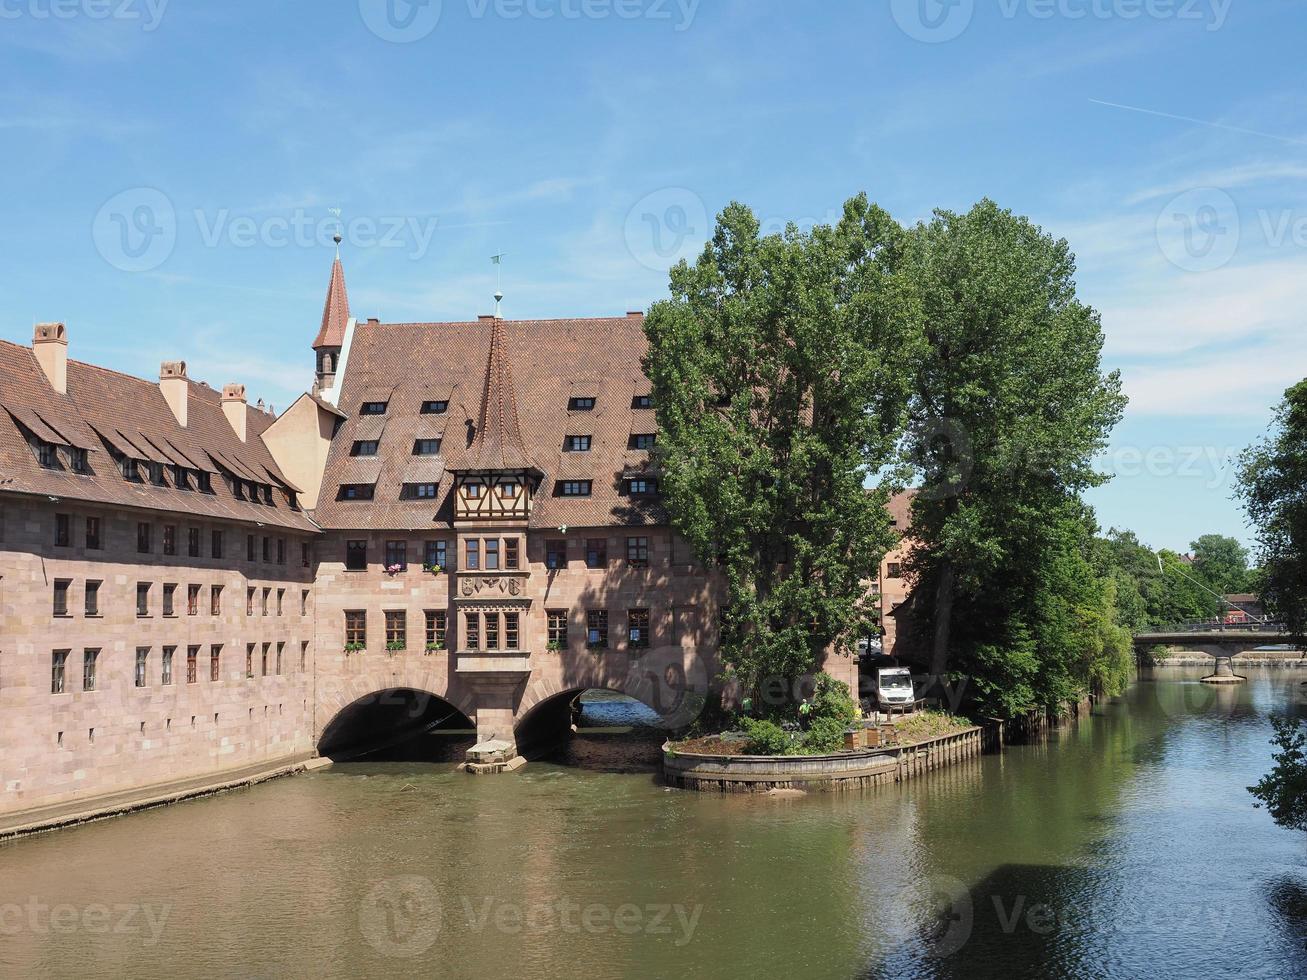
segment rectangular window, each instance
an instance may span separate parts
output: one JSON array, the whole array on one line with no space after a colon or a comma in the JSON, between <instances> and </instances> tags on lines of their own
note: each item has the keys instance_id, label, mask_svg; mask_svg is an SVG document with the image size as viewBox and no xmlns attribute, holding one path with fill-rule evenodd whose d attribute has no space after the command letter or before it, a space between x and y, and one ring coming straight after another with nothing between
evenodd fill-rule
<instances>
[{"instance_id":1,"label":"rectangular window","mask_svg":"<svg viewBox=\"0 0 1307 980\"><path fill-rule=\"evenodd\" d=\"M311 550L308 542L303 542L301 545L301 559L302 567L309 568L311 564Z\"/></svg>"},{"instance_id":2,"label":"rectangular window","mask_svg":"<svg viewBox=\"0 0 1307 980\"><path fill-rule=\"evenodd\" d=\"M431 500L436 498L438 491L438 483L407 483L402 486L402 499L418 499Z\"/></svg>"},{"instance_id":3,"label":"rectangular window","mask_svg":"<svg viewBox=\"0 0 1307 980\"><path fill-rule=\"evenodd\" d=\"M569 411L590 411L594 409L596 402L595 397L581 396L579 397L573 397L569 399L568 408Z\"/></svg>"},{"instance_id":4,"label":"rectangular window","mask_svg":"<svg viewBox=\"0 0 1307 980\"><path fill-rule=\"evenodd\" d=\"M147 681L148 655L149 651L149 647L137 647L136 652L134 679L135 688L145 688Z\"/></svg>"},{"instance_id":5,"label":"rectangular window","mask_svg":"<svg viewBox=\"0 0 1307 980\"><path fill-rule=\"evenodd\" d=\"M519 567L520 555L519 557L520 546L518 538L509 538L504 540L504 568L510 570L517 570Z\"/></svg>"},{"instance_id":6,"label":"rectangular window","mask_svg":"<svg viewBox=\"0 0 1307 980\"><path fill-rule=\"evenodd\" d=\"M478 539L469 538L465 542L465 560L464 567L468 570L480 570L480 544Z\"/></svg>"},{"instance_id":7,"label":"rectangular window","mask_svg":"<svg viewBox=\"0 0 1307 980\"><path fill-rule=\"evenodd\" d=\"M487 612L484 619L485 637L485 650L498 650L500 646L500 623L499 614L495 612Z\"/></svg>"},{"instance_id":8,"label":"rectangular window","mask_svg":"<svg viewBox=\"0 0 1307 980\"><path fill-rule=\"evenodd\" d=\"M631 435L628 445L628 449L644 451L652 449L656 441L656 435L651 433L637 433Z\"/></svg>"},{"instance_id":9,"label":"rectangular window","mask_svg":"<svg viewBox=\"0 0 1307 980\"><path fill-rule=\"evenodd\" d=\"M500 564L500 541L495 538L488 538L484 540L485 558L485 569L489 571L495 571L499 570Z\"/></svg>"},{"instance_id":10,"label":"rectangular window","mask_svg":"<svg viewBox=\"0 0 1307 980\"><path fill-rule=\"evenodd\" d=\"M420 456L429 456L439 454L441 450L442 440L438 438L429 438L425 439L417 439L414 444L413 455Z\"/></svg>"},{"instance_id":11,"label":"rectangular window","mask_svg":"<svg viewBox=\"0 0 1307 980\"><path fill-rule=\"evenodd\" d=\"M520 489L520 485L515 482L506 482L498 485L498 490L501 498L512 500L518 497Z\"/></svg>"},{"instance_id":12,"label":"rectangular window","mask_svg":"<svg viewBox=\"0 0 1307 980\"><path fill-rule=\"evenodd\" d=\"M87 449L76 447L71 447L70 454L71 466L74 472L84 474L88 472L88 466Z\"/></svg>"},{"instance_id":13,"label":"rectangular window","mask_svg":"<svg viewBox=\"0 0 1307 980\"><path fill-rule=\"evenodd\" d=\"M361 610L345 611L345 639L347 648L361 650L366 647L366 612Z\"/></svg>"},{"instance_id":14,"label":"rectangular window","mask_svg":"<svg viewBox=\"0 0 1307 980\"><path fill-rule=\"evenodd\" d=\"M210 678L211 682L216 682L220 680L221 673L220 668L221 645L211 645L210 658Z\"/></svg>"},{"instance_id":15,"label":"rectangular window","mask_svg":"<svg viewBox=\"0 0 1307 980\"><path fill-rule=\"evenodd\" d=\"M251 618L254 614L254 612L256 589L254 587L247 587L247 595L246 616Z\"/></svg>"},{"instance_id":16,"label":"rectangular window","mask_svg":"<svg viewBox=\"0 0 1307 980\"><path fill-rule=\"evenodd\" d=\"M277 564L282 565L286 565L286 545L287 543L285 538L278 538L277 543Z\"/></svg>"},{"instance_id":17,"label":"rectangular window","mask_svg":"<svg viewBox=\"0 0 1307 980\"><path fill-rule=\"evenodd\" d=\"M444 650L446 646L447 614L442 610L429 610L425 612L426 628L426 645L429 652L435 650Z\"/></svg>"},{"instance_id":18,"label":"rectangular window","mask_svg":"<svg viewBox=\"0 0 1307 980\"><path fill-rule=\"evenodd\" d=\"M608 614L606 610L588 610L587 615L587 646L594 649L602 649L608 647Z\"/></svg>"},{"instance_id":19,"label":"rectangular window","mask_svg":"<svg viewBox=\"0 0 1307 980\"><path fill-rule=\"evenodd\" d=\"M42 467L49 468L55 467L57 462L57 450L53 444L42 441L38 441L36 445L36 451L39 463Z\"/></svg>"},{"instance_id":20,"label":"rectangular window","mask_svg":"<svg viewBox=\"0 0 1307 980\"><path fill-rule=\"evenodd\" d=\"M269 615L269 601L271 593L271 587L265 587L262 589L261 602L261 615L265 617Z\"/></svg>"},{"instance_id":21,"label":"rectangular window","mask_svg":"<svg viewBox=\"0 0 1307 980\"><path fill-rule=\"evenodd\" d=\"M566 650L568 642L568 615L566 611L560 610L549 610L547 613L548 629L547 633L549 648L556 651Z\"/></svg>"},{"instance_id":22,"label":"rectangular window","mask_svg":"<svg viewBox=\"0 0 1307 980\"><path fill-rule=\"evenodd\" d=\"M652 402L652 395L648 394L638 395L633 396L631 405L632 409L650 409L653 407Z\"/></svg>"},{"instance_id":23,"label":"rectangular window","mask_svg":"<svg viewBox=\"0 0 1307 980\"><path fill-rule=\"evenodd\" d=\"M285 588L277 589L276 600L276 614L279 618L284 615L284 604Z\"/></svg>"},{"instance_id":24,"label":"rectangular window","mask_svg":"<svg viewBox=\"0 0 1307 980\"><path fill-rule=\"evenodd\" d=\"M353 442L350 455L356 457L373 457L377 455L378 445L378 441L374 440L362 440Z\"/></svg>"},{"instance_id":25,"label":"rectangular window","mask_svg":"<svg viewBox=\"0 0 1307 980\"><path fill-rule=\"evenodd\" d=\"M346 559L345 564L346 570L357 571L366 571L368 566L367 557L367 540L349 540L346 545Z\"/></svg>"},{"instance_id":26,"label":"rectangular window","mask_svg":"<svg viewBox=\"0 0 1307 980\"><path fill-rule=\"evenodd\" d=\"M137 553L149 553L151 550L151 525L147 522L138 522L137 539Z\"/></svg>"},{"instance_id":27,"label":"rectangular window","mask_svg":"<svg viewBox=\"0 0 1307 980\"><path fill-rule=\"evenodd\" d=\"M247 534L247 561L251 563L256 562L256 536L252 534Z\"/></svg>"},{"instance_id":28,"label":"rectangular window","mask_svg":"<svg viewBox=\"0 0 1307 980\"><path fill-rule=\"evenodd\" d=\"M308 613L308 607L310 592L308 589L301 590L300 611L300 617L306 617Z\"/></svg>"},{"instance_id":29,"label":"rectangular window","mask_svg":"<svg viewBox=\"0 0 1307 980\"><path fill-rule=\"evenodd\" d=\"M56 514L56 522L55 545L58 547L69 547L71 544L71 515L67 514Z\"/></svg>"},{"instance_id":30,"label":"rectangular window","mask_svg":"<svg viewBox=\"0 0 1307 980\"><path fill-rule=\"evenodd\" d=\"M189 557L200 557L200 529L197 527L192 527L188 529L188 553Z\"/></svg>"},{"instance_id":31,"label":"rectangular window","mask_svg":"<svg viewBox=\"0 0 1307 980\"><path fill-rule=\"evenodd\" d=\"M221 585L213 585L211 588L211 615L216 616L221 615L221 596L223 588Z\"/></svg>"},{"instance_id":32,"label":"rectangular window","mask_svg":"<svg viewBox=\"0 0 1307 980\"><path fill-rule=\"evenodd\" d=\"M85 522L86 540L86 548L89 550L100 550L102 546L101 541L101 523L99 517L87 517Z\"/></svg>"},{"instance_id":33,"label":"rectangular window","mask_svg":"<svg viewBox=\"0 0 1307 980\"><path fill-rule=\"evenodd\" d=\"M363 402L360 409L360 415L382 415L386 414L388 402L384 401Z\"/></svg>"},{"instance_id":34,"label":"rectangular window","mask_svg":"<svg viewBox=\"0 0 1307 980\"><path fill-rule=\"evenodd\" d=\"M261 650L261 676L266 677L269 671L269 655L271 647L271 642L263 642Z\"/></svg>"},{"instance_id":35,"label":"rectangular window","mask_svg":"<svg viewBox=\"0 0 1307 980\"><path fill-rule=\"evenodd\" d=\"M469 499L479 499L482 494L482 484L478 483L466 483L463 486L464 495Z\"/></svg>"},{"instance_id":36,"label":"rectangular window","mask_svg":"<svg viewBox=\"0 0 1307 980\"><path fill-rule=\"evenodd\" d=\"M301 642L301 646L299 660L299 671L301 674L305 672L306 668L307 653L309 642L306 640Z\"/></svg>"},{"instance_id":37,"label":"rectangular window","mask_svg":"<svg viewBox=\"0 0 1307 980\"><path fill-rule=\"evenodd\" d=\"M586 539L586 566L592 570L607 567L607 553L606 549L607 543L606 539Z\"/></svg>"},{"instance_id":38,"label":"rectangular window","mask_svg":"<svg viewBox=\"0 0 1307 980\"><path fill-rule=\"evenodd\" d=\"M69 616L68 597L72 580L58 579L53 582L53 615L57 617L65 617Z\"/></svg>"},{"instance_id":39,"label":"rectangular window","mask_svg":"<svg viewBox=\"0 0 1307 980\"><path fill-rule=\"evenodd\" d=\"M95 691L96 686L98 657L100 653L100 649L85 649L84 653L83 672L83 691Z\"/></svg>"},{"instance_id":40,"label":"rectangular window","mask_svg":"<svg viewBox=\"0 0 1307 980\"><path fill-rule=\"evenodd\" d=\"M164 646L162 652L161 684L165 686L171 686L173 682L173 662L176 648L173 646Z\"/></svg>"},{"instance_id":41,"label":"rectangular window","mask_svg":"<svg viewBox=\"0 0 1307 980\"><path fill-rule=\"evenodd\" d=\"M51 694L63 694L66 690L66 666L70 651L66 650L52 652Z\"/></svg>"},{"instance_id":42,"label":"rectangular window","mask_svg":"<svg viewBox=\"0 0 1307 980\"><path fill-rule=\"evenodd\" d=\"M565 437L563 449L566 452L588 452L591 447L591 435L569 435Z\"/></svg>"},{"instance_id":43,"label":"rectangular window","mask_svg":"<svg viewBox=\"0 0 1307 980\"><path fill-rule=\"evenodd\" d=\"M188 586L187 598L188 602L187 608L188 610L188 615L193 616L198 615L200 590L201 586L197 584L192 584Z\"/></svg>"},{"instance_id":44,"label":"rectangular window","mask_svg":"<svg viewBox=\"0 0 1307 980\"><path fill-rule=\"evenodd\" d=\"M647 567L649 563L649 541L647 537L627 537L627 563L634 567Z\"/></svg>"},{"instance_id":45,"label":"rectangular window","mask_svg":"<svg viewBox=\"0 0 1307 980\"><path fill-rule=\"evenodd\" d=\"M391 651L397 651L406 649L406 610L385 610L385 624L387 649Z\"/></svg>"},{"instance_id":46,"label":"rectangular window","mask_svg":"<svg viewBox=\"0 0 1307 980\"><path fill-rule=\"evenodd\" d=\"M652 479L644 478L633 478L625 481L626 489L627 494L631 496L650 496L657 493L657 481Z\"/></svg>"},{"instance_id":47,"label":"rectangular window","mask_svg":"<svg viewBox=\"0 0 1307 980\"><path fill-rule=\"evenodd\" d=\"M480 650L480 612L466 612L465 617L465 650Z\"/></svg>"},{"instance_id":48,"label":"rectangular window","mask_svg":"<svg viewBox=\"0 0 1307 980\"><path fill-rule=\"evenodd\" d=\"M211 557L215 559L219 559L223 557L224 545L224 540L223 531L219 530L213 530L211 534Z\"/></svg>"},{"instance_id":49,"label":"rectangular window","mask_svg":"<svg viewBox=\"0 0 1307 980\"><path fill-rule=\"evenodd\" d=\"M101 582L97 580L88 580L85 585L85 598L84 602L85 610L85 615L89 617L96 617L100 616L98 599Z\"/></svg>"},{"instance_id":50,"label":"rectangular window","mask_svg":"<svg viewBox=\"0 0 1307 980\"><path fill-rule=\"evenodd\" d=\"M163 617L173 617L176 615L175 610L175 595L177 583L165 583L163 587L162 610Z\"/></svg>"},{"instance_id":51,"label":"rectangular window","mask_svg":"<svg viewBox=\"0 0 1307 980\"><path fill-rule=\"evenodd\" d=\"M407 569L407 542L403 540L388 540L385 544L385 565L387 571Z\"/></svg>"},{"instance_id":52,"label":"rectangular window","mask_svg":"<svg viewBox=\"0 0 1307 980\"><path fill-rule=\"evenodd\" d=\"M275 672L277 676L281 676L283 672L284 641L278 641L276 649L276 657Z\"/></svg>"},{"instance_id":53,"label":"rectangular window","mask_svg":"<svg viewBox=\"0 0 1307 980\"><path fill-rule=\"evenodd\" d=\"M448 409L448 400L430 400L422 402L421 414L444 414Z\"/></svg>"},{"instance_id":54,"label":"rectangular window","mask_svg":"<svg viewBox=\"0 0 1307 980\"><path fill-rule=\"evenodd\" d=\"M567 565L567 540L546 540L546 567L551 570L564 569Z\"/></svg>"},{"instance_id":55,"label":"rectangular window","mask_svg":"<svg viewBox=\"0 0 1307 980\"><path fill-rule=\"evenodd\" d=\"M268 536L263 536L261 548L262 554L262 561L268 564L271 560L271 538Z\"/></svg>"},{"instance_id":56,"label":"rectangular window","mask_svg":"<svg viewBox=\"0 0 1307 980\"><path fill-rule=\"evenodd\" d=\"M338 499L343 500L357 500L364 501L373 499L375 488L375 484L345 484L340 487Z\"/></svg>"},{"instance_id":57,"label":"rectangular window","mask_svg":"<svg viewBox=\"0 0 1307 980\"><path fill-rule=\"evenodd\" d=\"M505 649L512 650L519 650L520 629L520 614L516 612L504 612L504 639Z\"/></svg>"},{"instance_id":58,"label":"rectangular window","mask_svg":"<svg viewBox=\"0 0 1307 980\"><path fill-rule=\"evenodd\" d=\"M647 648L650 642L649 631L649 623L650 615L648 609L630 609L628 613L628 645L633 648Z\"/></svg>"},{"instance_id":59,"label":"rectangular window","mask_svg":"<svg viewBox=\"0 0 1307 980\"><path fill-rule=\"evenodd\" d=\"M442 570L447 569L447 543L443 540L425 541L424 550L424 564L426 568L431 569L438 568Z\"/></svg>"},{"instance_id":60,"label":"rectangular window","mask_svg":"<svg viewBox=\"0 0 1307 980\"><path fill-rule=\"evenodd\" d=\"M251 679L254 677L253 666L253 660L256 644L252 643L247 643L245 670L246 679Z\"/></svg>"},{"instance_id":61,"label":"rectangular window","mask_svg":"<svg viewBox=\"0 0 1307 980\"><path fill-rule=\"evenodd\" d=\"M887 578L901 578L901 564L896 562L887 563L886 574Z\"/></svg>"},{"instance_id":62,"label":"rectangular window","mask_svg":"<svg viewBox=\"0 0 1307 980\"><path fill-rule=\"evenodd\" d=\"M176 537L177 525L165 524L163 527L163 554L171 556L176 554L177 546Z\"/></svg>"},{"instance_id":63,"label":"rectangular window","mask_svg":"<svg viewBox=\"0 0 1307 980\"><path fill-rule=\"evenodd\" d=\"M567 497L587 497L591 495L592 481L586 480L570 480L568 481L563 481L560 486L560 495Z\"/></svg>"},{"instance_id":64,"label":"rectangular window","mask_svg":"<svg viewBox=\"0 0 1307 980\"><path fill-rule=\"evenodd\" d=\"M137 588L136 613L139 618L149 617L149 594L151 586L150 583L138 583Z\"/></svg>"}]
</instances>

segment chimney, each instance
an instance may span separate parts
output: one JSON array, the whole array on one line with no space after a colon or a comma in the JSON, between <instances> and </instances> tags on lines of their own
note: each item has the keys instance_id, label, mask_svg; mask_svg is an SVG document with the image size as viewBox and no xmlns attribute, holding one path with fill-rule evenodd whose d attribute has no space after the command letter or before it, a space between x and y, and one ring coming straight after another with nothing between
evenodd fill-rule
<instances>
[{"instance_id":1,"label":"chimney","mask_svg":"<svg viewBox=\"0 0 1307 980\"><path fill-rule=\"evenodd\" d=\"M188 402L189 384L185 361L174 361L161 363L159 386L165 400L182 427L188 427Z\"/></svg>"},{"instance_id":2,"label":"chimney","mask_svg":"<svg viewBox=\"0 0 1307 980\"><path fill-rule=\"evenodd\" d=\"M230 384L224 386L222 394L222 405L223 411L237 436L242 442L246 441L247 431L247 415L245 386L238 384Z\"/></svg>"},{"instance_id":3,"label":"chimney","mask_svg":"<svg viewBox=\"0 0 1307 980\"><path fill-rule=\"evenodd\" d=\"M65 325L61 323L42 323L35 327L33 342L33 352L52 387L60 394L67 394L67 352L68 344Z\"/></svg>"}]
</instances>

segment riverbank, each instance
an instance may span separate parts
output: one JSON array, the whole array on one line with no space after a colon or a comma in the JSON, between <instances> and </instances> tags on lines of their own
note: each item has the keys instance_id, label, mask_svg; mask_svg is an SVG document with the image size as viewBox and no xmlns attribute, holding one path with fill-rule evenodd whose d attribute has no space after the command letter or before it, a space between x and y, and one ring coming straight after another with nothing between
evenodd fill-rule
<instances>
[{"instance_id":1,"label":"riverbank","mask_svg":"<svg viewBox=\"0 0 1307 980\"><path fill-rule=\"evenodd\" d=\"M247 767L190 779L152 785L118 793L0 815L0 842L23 836L41 833L106 819L139 811L252 786L269 780L329 766L332 761L301 753Z\"/></svg>"}]
</instances>

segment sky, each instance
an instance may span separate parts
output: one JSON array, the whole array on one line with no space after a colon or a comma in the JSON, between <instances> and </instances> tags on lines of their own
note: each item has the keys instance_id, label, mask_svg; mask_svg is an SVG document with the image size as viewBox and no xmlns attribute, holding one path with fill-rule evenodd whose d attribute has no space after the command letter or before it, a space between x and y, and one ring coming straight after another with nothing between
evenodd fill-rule
<instances>
[{"instance_id":1,"label":"sky","mask_svg":"<svg viewBox=\"0 0 1307 980\"><path fill-rule=\"evenodd\" d=\"M498 252L506 318L611 315L645 308L666 294L668 266L698 253L716 215L732 199L750 205L770 230L833 220L845 199L862 190L906 224L989 197L1069 242L1078 259L1078 295L1102 314L1105 369L1120 370L1130 405L1101 464L1115 479L1090 494L1102 525L1134 529L1147 544L1184 550L1202 532L1252 539L1234 495L1232 459L1265 431L1284 388L1307 375L1307 63L1307 5L1292 0L429 0L0 0L0 338L29 344L34 321L67 322L73 357L152 378L162 360L185 359L193 379L246 383L252 397L283 408L312 382L312 360L338 224L353 314L391 321L467 319L492 310Z\"/></svg>"}]
</instances>

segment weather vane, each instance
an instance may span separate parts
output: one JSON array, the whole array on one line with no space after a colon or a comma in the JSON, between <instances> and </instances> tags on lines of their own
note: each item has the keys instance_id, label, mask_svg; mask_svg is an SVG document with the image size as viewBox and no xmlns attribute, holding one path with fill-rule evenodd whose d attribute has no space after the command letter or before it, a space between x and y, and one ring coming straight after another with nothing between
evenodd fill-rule
<instances>
[{"instance_id":1,"label":"weather vane","mask_svg":"<svg viewBox=\"0 0 1307 980\"><path fill-rule=\"evenodd\" d=\"M502 259L506 253L501 251L490 258L496 269L496 291L494 295L495 303L495 315L498 319L500 315L500 308L503 297L501 285L502 263Z\"/></svg>"},{"instance_id":2,"label":"weather vane","mask_svg":"<svg viewBox=\"0 0 1307 980\"><path fill-rule=\"evenodd\" d=\"M342 231L343 227L341 220L342 212L342 208L328 208L328 210L335 218L338 226L337 231L333 239L336 245L336 254L338 259L340 252L340 245L343 239Z\"/></svg>"}]
</instances>

